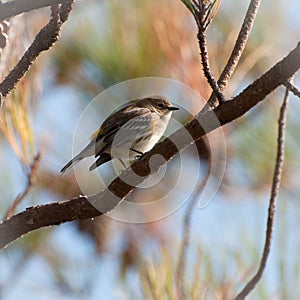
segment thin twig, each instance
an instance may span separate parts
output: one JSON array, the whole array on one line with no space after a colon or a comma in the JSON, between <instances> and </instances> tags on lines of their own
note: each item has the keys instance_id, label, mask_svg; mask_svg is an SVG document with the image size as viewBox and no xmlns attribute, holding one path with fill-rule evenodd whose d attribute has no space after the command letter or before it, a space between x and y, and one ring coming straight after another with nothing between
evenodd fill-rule
<instances>
[{"instance_id":1,"label":"thin twig","mask_svg":"<svg viewBox=\"0 0 300 300\"><path fill-rule=\"evenodd\" d=\"M199 29L198 33L197 35L199 44L201 60L203 68L203 71L206 78L212 89L217 96L218 100L221 102L225 102L226 100L212 73L210 69L209 62L209 61L206 38L206 32Z\"/></svg>"},{"instance_id":2,"label":"thin twig","mask_svg":"<svg viewBox=\"0 0 300 300\"><path fill-rule=\"evenodd\" d=\"M6 19L17 15L22 13L27 12L44 7L62 3L66 1L64 0L15 0L7 2L3 3L0 3L0 21L2 21Z\"/></svg>"},{"instance_id":3,"label":"thin twig","mask_svg":"<svg viewBox=\"0 0 300 300\"><path fill-rule=\"evenodd\" d=\"M210 17L213 6L215 4L210 1L205 2L201 1L198 1L199 5L198 9L195 8L197 18L196 21L198 28L198 33L197 35L200 51L201 60L204 74L207 80L217 97L220 102L224 102L225 98L214 77L210 69L209 63L209 59L207 46L206 31L208 27L211 22L212 18Z\"/></svg>"},{"instance_id":4,"label":"thin twig","mask_svg":"<svg viewBox=\"0 0 300 300\"><path fill-rule=\"evenodd\" d=\"M208 52L207 48L206 31L208 27L212 20L212 15L213 15L212 11L214 6L215 6L216 2L207 1L181 0L191 12L195 20L197 25L198 31L197 37L200 50L201 61L203 69L204 74L210 86L220 102L225 102L226 100L213 75L210 69ZM217 9L219 6L218 2Z\"/></svg>"},{"instance_id":5,"label":"thin twig","mask_svg":"<svg viewBox=\"0 0 300 300\"><path fill-rule=\"evenodd\" d=\"M290 91L296 96L299 98L300 98L300 90L289 80L287 80L284 84L286 88Z\"/></svg>"},{"instance_id":6,"label":"thin twig","mask_svg":"<svg viewBox=\"0 0 300 300\"><path fill-rule=\"evenodd\" d=\"M218 85L221 91L224 90L236 67L239 61L247 43L250 34L257 14L260 4L261 0L251 0L248 8L243 22L236 41L235 45L229 58L218 80ZM213 92L209 99L207 104L204 109L217 106L218 104L215 97L215 93Z\"/></svg>"},{"instance_id":7,"label":"thin twig","mask_svg":"<svg viewBox=\"0 0 300 300\"><path fill-rule=\"evenodd\" d=\"M243 300L255 287L261 278L265 269L270 251L273 233L275 219L276 201L279 191L284 159L285 132L287 113L288 101L288 97L289 91L287 88L286 90L282 106L280 110L279 125L277 143L277 155L276 162L273 179L270 199L269 203L267 225L265 243L263 252L259 268L257 272L253 277L246 285L240 293L236 296L235 300Z\"/></svg>"},{"instance_id":8,"label":"thin twig","mask_svg":"<svg viewBox=\"0 0 300 300\"><path fill-rule=\"evenodd\" d=\"M57 4L52 5L52 11L50 20L48 24L44 26L36 36L33 42L19 61L15 67L14 67L0 84L0 105L2 105L6 96L14 89L16 85L19 81L29 69L32 64L41 52L48 50L58 39L62 23L66 21L68 15L71 10L74 0L67 0L58 8Z\"/></svg>"},{"instance_id":9,"label":"thin twig","mask_svg":"<svg viewBox=\"0 0 300 300\"><path fill-rule=\"evenodd\" d=\"M18 207L28 194L34 182L37 173L40 160L40 153L38 153L34 158L34 159L30 167L30 169L29 173L27 177L27 184L25 190L16 197L12 204L9 208L5 215L4 220L8 220L12 215L16 209Z\"/></svg>"},{"instance_id":10,"label":"thin twig","mask_svg":"<svg viewBox=\"0 0 300 300\"><path fill-rule=\"evenodd\" d=\"M229 59L224 68L222 72L218 81L219 87L223 90L234 71L238 63L246 45L256 17L260 4L261 0L251 0L245 17L239 33L234 47Z\"/></svg>"},{"instance_id":11,"label":"thin twig","mask_svg":"<svg viewBox=\"0 0 300 300\"><path fill-rule=\"evenodd\" d=\"M178 299L188 299L184 285L185 272L186 268L186 255L190 240L190 235L191 223L192 213L197 202L198 197L202 191L210 175L211 168L210 157L208 160L208 168L206 172L204 177L198 185L196 189L193 193L185 213L184 215L183 232L183 237L180 250L176 273L176 280Z\"/></svg>"}]
</instances>

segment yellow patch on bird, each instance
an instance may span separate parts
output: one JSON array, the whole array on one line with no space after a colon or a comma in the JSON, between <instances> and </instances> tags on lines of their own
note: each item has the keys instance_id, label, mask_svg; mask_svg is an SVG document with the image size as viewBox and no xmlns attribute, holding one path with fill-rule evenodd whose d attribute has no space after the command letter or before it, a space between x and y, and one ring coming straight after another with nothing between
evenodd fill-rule
<instances>
[{"instance_id":1,"label":"yellow patch on bird","mask_svg":"<svg viewBox=\"0 0 300 300\"><path fill-rule=\"evenodd\" d=\"M102 133L103 129L101 126L100 128L93 133L90 137L90 141L91 140L95 138Z\"/></svg>"}]
</instances>

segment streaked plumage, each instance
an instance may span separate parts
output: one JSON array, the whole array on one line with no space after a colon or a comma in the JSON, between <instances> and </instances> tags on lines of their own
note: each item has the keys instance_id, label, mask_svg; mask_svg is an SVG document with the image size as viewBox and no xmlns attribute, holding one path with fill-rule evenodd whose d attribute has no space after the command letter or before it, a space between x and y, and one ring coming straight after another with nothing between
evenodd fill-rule
<instances>
[{"instance_id":1,"label":"streaked plumage","mask_svg":"<svg viewBox=\"0 0 300 300\"><path fill-rule=\"evenodd\" d=\"M130 161L146 152L150 151L162 136L165 131L171 116L173 110L179 109L172 106L170 102L164 97L158 96L153 96L146 98L131 101L112 114L105 120L101 126L91 137L90 143L76 156L61 169L61 172L64 172L76 163L84 158L94 155L97 160L91 165L90 170L92 170L104 163L110 161L113 157L123 161Z\"/></svg>"}]
</instances>

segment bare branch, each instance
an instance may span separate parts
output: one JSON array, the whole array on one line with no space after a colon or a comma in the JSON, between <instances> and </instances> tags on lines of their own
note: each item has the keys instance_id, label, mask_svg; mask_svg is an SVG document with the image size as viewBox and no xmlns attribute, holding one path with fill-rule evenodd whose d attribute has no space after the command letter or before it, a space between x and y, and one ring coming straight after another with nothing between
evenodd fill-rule
<instances>
[{"instance_id":1,"label":"bare branch","mask_svg":"<svg viewBox=\"0 0 300 300\"><path fill-rule=\"evenodd\" d=\"M74 199L62 202L53 203L29 208L22 212L12 217L0 225L0 249L2 248L17 238L27 233L40 228L54 225L58 225L62 223L75 220L92 218L101 214L85 197L79 197Z\"/></svg>"},{"instance_id":2,"label":"bare branch","mask_svg":"<svg viewBox=\"0 0 300 300\"><path fill-rule=\"evenodd\" d=\"M217 83L222 92L225 88L228 81L232 75L239 61L247 43L250 34L260 5L261 0L251 0L245 17L239 33L234 47L230 56L223 70ZM206 108L213 107L217 106L218 104L215 100L215 93L213 92L207 104Z\"/></svg>"},{"instance_id":3,"label":"bare branch","mask_svg":"<svg viewBox=\"0 0 300 300\"><path fill-rule=\"evenodd\" d=\"M243 300L255 287L261 278L265 269L270 251L273 233L275 219L276 201L279 191L284 159L285 130L286 124L288 101L288 97L289 91L287 88L286 91L283 103L280 111L278 135L277 144L277 155L270 198L268 212L266 235L264 248L259 268L257 272L253 277L246 285L240 293L236 296L235 300Z\"/></svg>"},{"instance_id":4,"label":"bare branch","mask_svg":"<svg viewBox=\"0 0 300 300\"><path fill-rule=\"evenodd\" d=\"M289 80L287 80L284 84L286 88L290 91L296 96L299 98L300 98L300 90Z\"/></svg>"},{"instance_id":5,"label":"bare branch","mask_svg":"<svg viewBox=\"0 0 300 300\"><path fill-rule=\"evenodd\" d=\"M217 1L185 0L181 0L191 12L196 22L198 30L197 36L200 50L201 61L203 69L204 74L213 91L217 97L220 102L224 102L225 98L214 77L210 69L208 53L207 46L206 31L208 27L212 20L213 12L214 7L217 6L217 10L221 1L215 2Z\"/></svg>"},{"instance_id":6,"label":"bare branch","mask_svg":"<svg viewBox=\"0 0 300 300\"><path fill-rule=\"evenodd\" d=\"M31 188L36 177L37 172L40 160L40 153L38 153L34 158L34 159L30 167L30 170L27 179L27 185L24 191L17 196L10 207L5 215L4 220L6 220L10 218L16 209L18 207L28 194Z\"/></svg>"},{"instance_id":7,"label":"bare branch","mask_svg":"<svg viewBox=\"0 0 300 300\"><path fill-rule=\"evenodd\" d=\"M2 21L6 19L17 15L22 13L27 12L44 7L62 3L66 1L63 0L15 0L4 3L0 3L0 21Z\"/></svg>"},{"instance_id":8,"label":"bare branch","mask_svg":"<svg viewBox=\"0 0 300 300\"><path fill-rule=\"evenodd\" d=\"M131 168L124 171L121 176L114 179L106 190L97 195L88 198L82 197L76 198L72 200L30 208L25 211L14 216L1 224L0 225L0 249L19 237L33 230L46 226L61 224L61 223L78 219L91 218L102 214L89 201L95 201L106 206L106 208L112 208L117 205L139 184L149 175L149 161L153 155L158 154L165 159L155 161L151 166L151 171L155 172L164 164L189 145L193 141L185 139L187 129L194 141L198 140L211 131L240 117L261 101L269 94L291 77L300 69L300 42L297 47L289 53L289 54L232 100L221 103L218 107L213 110L201 113L194 119L188 123L181 129L172 134L169 138L158 144L149 152L131 166ZM111 195L115 196L116 201L110 204L110 200ZM130 179L130 186L124 179L122 178ZM172 140L176 141L177 147L172 142ZM216 116L220 122L214 121ZM200 125L205 124L205 129Z\"/></svg>"},{"instance_id":9,"label":"bare branch","mask_svg":"<svg viewBox=\"0 0 300 300\"><path fill-rule=\"evenodd\" d=\"M17 64L9 73L5 78L0 84L0 105L4 104L3 103L3 98L7 96L15 87L19 81L29 69L32 64L41 52L48 50L58 39L59 34L62 23L66 21L74 0L67 0L58 8L57 4L52 6L52 12L51 17L49 22L46 26L42 28L35 38L31 45Z\"/></svg>"},{"instance_id":10,"label":"bare branch","mask_svg":"<svg viewBox=\"0 0 300 300\"><path fill-rule=\"evenodd\" d=\"M206 38L206 33L200 29L197 35L197 36L199 44L201 60L204 74L213 91L217 96L217 97L220 102L224 102L226 101L224 96L213 75L210 69L209 62L209 61Z\"/></svg>"},{"instance_id":11,"label":"bare branch","mask_svg":"<svg viewBox=\"0 0 300 300\"><path fill-rule=\"evenodd\" d=\"M219 87L223 90L234 71L238 63L246 45L251 31L255 20L255 18L259 8L261 0L251 0L245 17L238 36L235 45L228 61L225 66L225 67L219 78L218 83Z\"/></svg>"}]
</instances>

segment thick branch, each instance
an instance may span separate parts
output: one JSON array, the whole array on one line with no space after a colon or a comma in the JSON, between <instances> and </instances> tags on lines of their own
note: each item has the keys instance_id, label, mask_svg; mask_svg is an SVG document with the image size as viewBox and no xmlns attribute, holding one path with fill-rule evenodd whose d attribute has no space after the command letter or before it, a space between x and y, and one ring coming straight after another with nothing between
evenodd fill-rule
<instances>
[{"instance_id":1,"label":"thick branch","mask_svg":"<svg viewBox=\"0 0 300 300\"><path fill-rule=\"evenodd\" d=\"M36 229L52 225L58 225L64 222L81 219L91 218L99 215L99 211L86 200L86 198L80 197L68 201L48 204L29 208L21 213L17 214L0 225L0 248L2 248L10 242L23 235Z\"/></svg>"},{"instance_id":2,"label":"thick branch","mask_svg":"<svg viewBox=\"0 0 300 300\"><path fill-rule=\"evenodd\" d=\"M24 12L28 12L37 9L44 7L51 6L49 5L59 4L64 2L64 0L13 0L15 1L10 1L6 3L1 3L0 6L0 21L2 21L8 18L15 16Z\"/></svg>"},{"instance_id":3,"label":"thick branch","mask_svg":"<svg viewBox=\"0 0 300 300\"><path fill-rule=\"evenodd\" d=\"M103 211L111 209L118 204L140 183L149 175L149 161L153 155L158 154L165 159L157 160L150 166L153 172L157 171L165 162L169 160L186 147L193 141L186 139L186 131L188 131L195 142L207 133L242 116L288 79L292 77L300 68L300 42L297 47L271 69L250 85L241 93L230 101L223 102L215 110L211 110L201 114L172 135L167 139L161 143L157 144L153 149L132 165L131 169L128 169L113 181L106 190L89 198L92 203L96 203L103 206ZM56 225L61 223L78 219L90 218L103 214L92 206L87 199L80 197L72 200L30 208L25 211L14 216L0 225L0 248L2 248L22 235L39 228L52 225ZM111 195L114 195L115 202L111 202ZM216 116L220 122L214 121ZM171 141L176 141L176 145ZM126 181L121 178L125 177ZM135 177L135 173L139 175ZM131 184L128 183L130 179Z\"/></svg>"}]
</instances>

